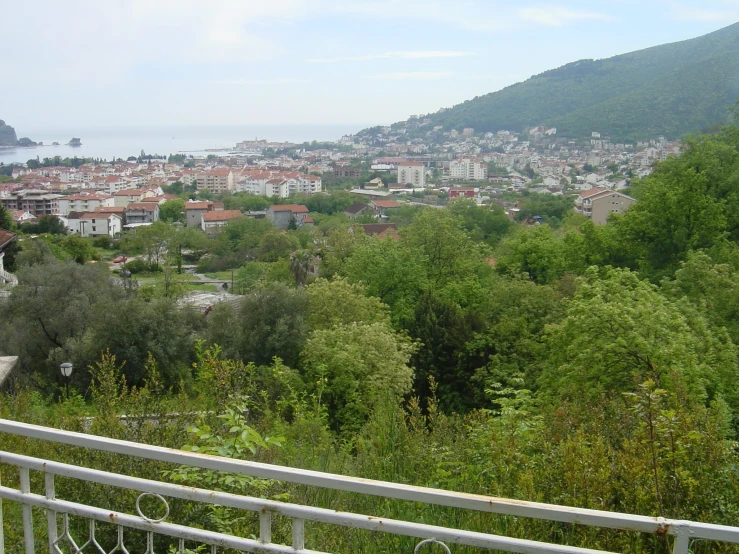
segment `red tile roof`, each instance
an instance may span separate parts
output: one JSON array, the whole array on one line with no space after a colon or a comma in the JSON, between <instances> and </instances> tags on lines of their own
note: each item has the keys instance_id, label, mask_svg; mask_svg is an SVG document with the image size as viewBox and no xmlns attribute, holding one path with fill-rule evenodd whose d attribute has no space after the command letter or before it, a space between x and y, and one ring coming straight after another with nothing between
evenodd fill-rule
<instances>
[{"instance_id":1,"label":"red tile roof","mask_svg":"<svg viewBox=\"0 0 739 554\"><path fill-rule=\"evenodd\" d=\"M0 229L0 249L11 242L12 240L16 238L15 234L9 231Z\"/></svg>"},{"instance_id":2,"label":"red tile roof","mask_svg":"<svg viewBox=\"0 0 739 554\"><path fill-rule=\"evenodd\" d=\"M276 205L270 206L273 212L285 211L289 211L293 213L310 213L307 207L303 205L293 204L286 204L284 205Z\"/></svg>"},{"instance_id":3,"label":"red tile roof","mask_svg":"<svg viewBox=\"0 0 739 554\"><path fill-rule=\"evenodd\" d=\"M385 208L396 208L400 206L400 204L392 200L372 200L372 204L376 206L376 207Z\"/></svg>"},{"instance_id":4,"label":"red tile roof","mask_svg":"<svg viewBox=\"0 0 739 554\"><path fill-rule=\"evenodd\" d=\"M217 211L213 211L204 213L202 217L204 222L209 222L226 221L240 217L243 215L239 210L221 210Z\"/></svg>"},{"instance_id":5,"label":"red tile roof","mask_svg":"<svg viewBox=\"0 0 739 554\"><path fill-rule=\"evenodd\" d=\"M140 210L151 211L157 211L157 205L150 202L149 203L141 202L138 203L134 203L130 204L126 207L126 211Z\"/></svg>"}]
</instances>

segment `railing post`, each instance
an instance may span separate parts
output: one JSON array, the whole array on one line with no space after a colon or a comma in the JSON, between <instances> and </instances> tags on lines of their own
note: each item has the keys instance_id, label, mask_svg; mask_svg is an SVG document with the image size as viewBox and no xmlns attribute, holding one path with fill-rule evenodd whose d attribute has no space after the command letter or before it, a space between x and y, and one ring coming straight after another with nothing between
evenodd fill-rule
<instances>
[{"instance_id":1,"label":"railing post","mask_svg":"<svg viewBox=\"0 0 739 554\"><path fill-rule=\"evenodd\" d=\"M25 554L35 554L33 529L32 510L31 506L29 504L23 503L22 508L22 513L24 536L24 540ZM22 467L20 469L20 491L22 494L26 494L30 493L30 473L28 468Z\"/></svg>"},{"instance_id":2,"label":"railing post","mask_svg":"<svg viewBox=\"0 0 739 554\"><path fill-rule=\"evenodd\" d=\"M675 529L674 535L673 554L688 554L691 538L690 523L686 521L681 521L673 524L673 528Z\"/></svg>"},{"instance_id":3,"label":"railing post","mask_svg":"<svg viewBox=\"0 0 739 554\"><path fill-rule=\"evenodd\" d=\"M57 551L55 544L56 544L58 538L57 517L57 513L51 510L47 510L47 521L48 533L49 553L51 554ZM54 475L50 473L45 473L45 497L52 501L55 497L55 490Z\"/></svg>"},{"instance_id":4,"label":"railing post","mask_svg":"<svg viewBox=\"0 0 739 554\"><path fill-rule=\"evenodd\" d=\"M305 527L304 529L305 520L298 518L292 518L292 529L293 549L297 551L304 549Z\"/></svg>"},{"instance_id":5,"label":"railing post","mask_svg":"<svg viewBox=\"0 0 739 554\"><path fill-rule=\"evenodd\" d=\"M4 542L4 538L3 515L3 511L2 498L0 498L0 553L5 553ZM0 473L0 487L2 483L1 474L1 470Z\"/></svg>"},{"instance_id":6,"label":"railing post","mask_svg":"<svg viewBox=\"0 0 739 554\"><path fill-rule=\"evenodd\" d=\"M261 543L266 544L271 542L271 512L270 512L264 508L260 512L260 533L259 538Z\"/></svg>"}]
</instances>

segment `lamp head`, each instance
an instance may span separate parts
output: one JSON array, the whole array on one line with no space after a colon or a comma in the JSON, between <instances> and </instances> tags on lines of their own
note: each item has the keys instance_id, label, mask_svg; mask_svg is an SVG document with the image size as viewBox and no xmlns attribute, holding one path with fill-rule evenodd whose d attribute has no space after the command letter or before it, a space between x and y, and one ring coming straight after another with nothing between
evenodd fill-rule
<instances>
[{"instance_id":1,"label":"lamp head","mask_svg":"<svg viewBox=\"0 0 739 554\"><path fill-rule=\"evenodd\" d=\"M73 369L73 364L66 362L68 363L61 363L60 368L61 372L64 377L70 377L72 373Z\"/></svg>"}]
</instances>

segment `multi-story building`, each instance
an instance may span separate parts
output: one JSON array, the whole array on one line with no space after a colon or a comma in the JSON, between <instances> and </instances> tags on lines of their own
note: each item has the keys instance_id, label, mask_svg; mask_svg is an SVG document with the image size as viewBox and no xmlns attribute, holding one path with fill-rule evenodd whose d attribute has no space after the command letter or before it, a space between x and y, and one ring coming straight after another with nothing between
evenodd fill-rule
<instances>
[{"instance_id":1,"label":"multi-story building","mask_svg":"<svg viewBox=\"0 0 739 554\"><path fill-rule=\"evenodd\" d=\"M202 218L205 213L215 211L223 210L223 205L224 204L210 201L189 201L185 204L186 224L185 222L186 227L202 228Z\"/></svg>"},{"instance_id":2,"label":"multi-story building","mask_svg":"<svg viewBox=\"0 0 739 554\"><path fill-rule=\"evenodd\" d=\"M137 189L130 189L126 190L121 190L113 193L114 202L114 206L125 207L132 203L136 202L140 202L142 198L142 192Z\"/></svg>"},{"instance_id":3,"label":"multi-story building","mask_svg":"<svg viewBox=\"0 0 739 554\"><path fill-rule=\"evenodd\" d=\"M398 165L398 184L408 184L419 188L425 186L425 165L419 162L412 162L404 161Z\"/></svg>"},{"instance_id":4,"label":"multi-story building","mask_svg":"<svg viewBox=\"0 0 739 554\"><path fill-rule=\"evenodd\" d=\"M58 194L52 194L42 190L22 190L17 192L0 197L0 203L7 209L12 211L17 210L30 212L33 216L38 217L57 214L59 209L58 205L58 201L62 196Z\"/></svg>"},{"instance_id":5,"label":"multi-story building","mask_svg":"<svg viewBox=\"0 0 739 554\"><path fill-rule=\"evenodd\" d=\"M231 192L235 191L235 178L233 172L229 169L224 169L214 169L207 171L193 174L191 178L191 182L195 182L198 190L208 190L216 195L225 192Z\"/></svg>"},{"instance_id":6,"label":"multi-story building","mask_svg":"<svg viewBox=\"0 0 739 554\"><path fill-rule=\"evenodd\" d=\"M81 194L69 195L58 198L58 213L65 216L71 212L90 212L99 207L111 207L115 205L113 196L108 195L88 194L83 193Z\"/></svg>"},{"instance_id":7,"label":"multi-story building","mask_svg":"<svg viewBox=\"0 0 739 554\"><path fill-rule=\"evenodd\" d=\"M243 214L238 210L221 210L217 211L206 212L202 214L201 223L201 229L207 234L212 236L217 234L223 226L225 226L230 221L242 217Z\"/></svg>"},{"instance_id":8,"label":"multi-story building","mask_svg":"<svg viewBox=\"0 0 739 554\"><path fill-rule=\"evenodd\" d=\"M266 217L271 220L276 227L282 229L287 229L292 221L298 227L302 226L306 217L309 217L309 211L307 207L303 205L293 204L287 205L274 205L269 207L266 213Z\"/></svg>"},{"instance_id":9,"label":"multi-story building","mask_svg":"<svg viewBox=\"0 0 739 554\"><path fill-rule=\"evenodd\" d=\"M581 214L591 219L595 224L600 225L607 223L608 216L612 213L622 213L628 210L631 205L637 201L633 198L607 188L595 188L583 192L577 197L574 208L576 212Z\"/></svg>"},{"instance_id":10,"label":"multi-story building","mask_svg":"<svg viewBox=\"0 0 739 554\"><path fill-rule=\"evenodd\" d=\"M79 234L84 237L97 237L106 235L113 237L120 233L122 229L122 219L118 214L112 213L107 213L93 212L91 213L81 214L78 219L79 227Z\"/></svg>"},{"instance_id":11,"label":"multi-story building","mask_svg":"<svg viewBox=\"0 0 739 554\"><path fill-rule=\"evenodd\" d=\"M127 205L125 213L126 225L137 224L150 224L159 220L159 204L154 202L139 202Z\"/></svg>"},{"instance_id":12,"label":"multi-story building","mask_svg":"<svg viewBox=\"0 0 739 554\"><path fill-rule=\"evenodd\" d=\"M488 167L486 163L479 159L472 159L467 158L463 159L452 160L449 164L449 174L452 179L469 180L486 180L488 175Z\"/></svg>"}]
</instances>

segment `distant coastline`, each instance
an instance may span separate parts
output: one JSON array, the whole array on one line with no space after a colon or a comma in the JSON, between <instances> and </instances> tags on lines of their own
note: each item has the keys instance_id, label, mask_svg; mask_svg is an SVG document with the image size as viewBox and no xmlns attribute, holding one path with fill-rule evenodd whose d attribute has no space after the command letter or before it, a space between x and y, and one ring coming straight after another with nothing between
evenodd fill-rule
<instances>
[{"instance_id":1,"label":"distant coastline","mask_svg":"<svg viewBox=\"0 0 739 554\"><path fill-rule=\"evenodd\" d=\"M43 146L31 147L10 146L0 148L0 162L6 164L27 162L29 158L62 157L80 157L110 160L132 156L139 156L142 150L147 154L164 156L181 153L206 155L214 152L233 151L237 143L246 140L252 140L256 137L272 142L288 142L299 143L315 141L336 141L346 134L352 134L365 127L367 123L350 123L346 124L290 125L225 125L178 127L131 128L115 128L105 129L80 127L51 130L40 128L24 129L29 135L43 140ZM69 137L81 137L85 139L80 146L68 146Z\"/></svg>"}]
</instances>

